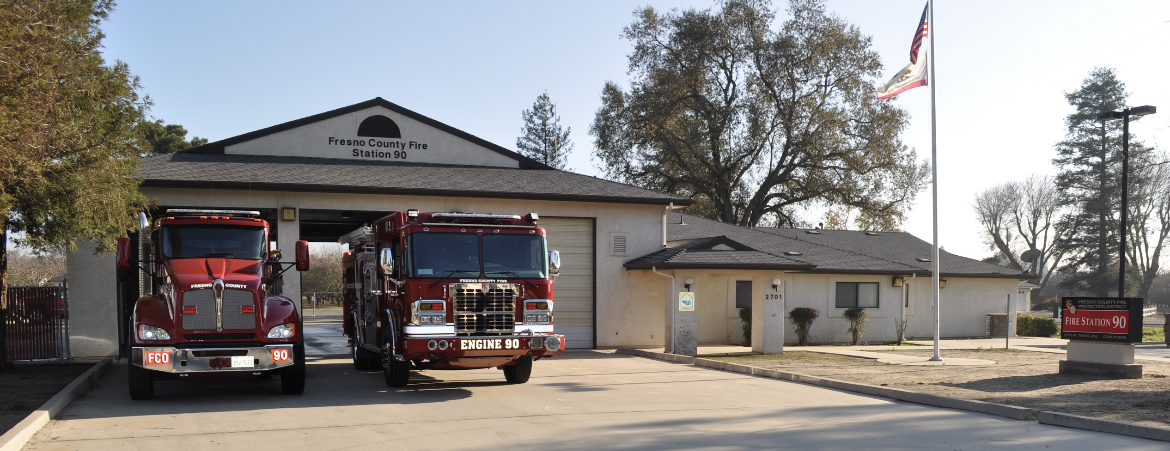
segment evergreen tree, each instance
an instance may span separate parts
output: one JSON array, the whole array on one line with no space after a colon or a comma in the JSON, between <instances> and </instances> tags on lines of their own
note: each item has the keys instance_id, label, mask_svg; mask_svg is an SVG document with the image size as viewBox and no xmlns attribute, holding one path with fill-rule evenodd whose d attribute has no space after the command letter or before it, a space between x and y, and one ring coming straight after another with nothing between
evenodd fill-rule
<instances>
[{"instance_id":1,"label":"evergreen tree","mask_svg":"<svg viewBox=\"0 0 1170 451\"><path fill-rule=\"evenodd\" d=\"M107 65L100 53L102 33L98 25L113 10L112 0L58 0L39 2L0 2L0 110L0 242L7 242L8 233L21 233L20 245L41 251L59 247L75 251L75 240L94 240L102 251L112 250L115 239L136 227L135 213L147 203L133 174L139 164L139 127L149 102L138 95L140 84L122 61ZM0 250L0 308L7 308L7 249ZM3 322L0 322L0 366L6 362Z\"/></svg>"},{"instance_id":2,"label":"evergreen tree","mask_svg":"<svg viewBox=\"0 0 1170 451\"><path fill-rule=\"evenodd\" d=\"M190 141L186 141L187 130L179 124L166 124L162 119L151 122L142 122L140 134L148 147L144 148L143 154L163 154L179 152L208 143L207 139L194 136Z\"/></svg>"},{"instance_id":3,"label":"evergreen tree","mask_svg":"<svg viewBox=\"0 0 1170 451\"><path fill-rule=\"evenodd\" d=\"M1058 227L1064 239L1063 245L1069 258L1063 268L1070 274L1060 283L1061 289L1107 297L1116 286L1120 236L1120 198L1122 121L1101 121L1096 118L1100 112L1125 109L1128 95L1113 68L1095 68L1077 91L1065 94L1067 101L1077 110L1066 118L1067 132L1065 139L1056 145L1057 157L1052 161L1059 171L1056 177L1056 186L1072 211ZM1151 158L1152 151L1130 134L1130 167L1140 167Z\"/></svg>"},{"instance_id":4,"label":"evergreen tree","mask_svg":"<svg viewBox=\"0 0 1170 451\"><path fill-rule=\"evenodd\" d=\"M568 155L572 148L572 143L569 138L570 127L561 128L560 117L556 115L555 108L546 91L538 97L531 110L523 110L522 115L524 123L521 136L517 138L516 145L521 154L554 168L564 170L566 166Z\"/></svg>"}]
</instances>

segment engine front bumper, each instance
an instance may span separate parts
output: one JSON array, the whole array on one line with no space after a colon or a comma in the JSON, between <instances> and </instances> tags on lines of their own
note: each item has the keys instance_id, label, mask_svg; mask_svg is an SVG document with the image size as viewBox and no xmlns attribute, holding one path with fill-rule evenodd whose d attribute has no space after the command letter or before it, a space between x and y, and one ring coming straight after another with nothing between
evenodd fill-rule
<instances>
[{"instance_id":1,"label":"engine front bumper","mask_svg":"<svg viewBox=\"0 0 1170 451\"><path fill-rule=\"evenodd\" d=\"M131 347L130 363L142 368L169 373L209 373L231 371L267 371L292 366L295 360L294 345L290 344L268 345L261 347L203 348L192 349L169 347Z\"/></svg>"}]
</instances>

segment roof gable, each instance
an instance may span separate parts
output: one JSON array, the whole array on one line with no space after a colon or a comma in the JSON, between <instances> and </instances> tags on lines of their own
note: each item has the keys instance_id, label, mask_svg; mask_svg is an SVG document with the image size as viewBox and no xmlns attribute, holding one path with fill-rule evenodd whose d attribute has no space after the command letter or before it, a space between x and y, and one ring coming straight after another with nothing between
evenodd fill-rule
<instances>
[{"instance_id":1,"label":"roof gable","mask_svg":"<svg viewBox=\"0 0 1170 451\"><path fill-rule=\"evenodd\" d=\"M380 98L371 100L203 145L186 151L191 153L322 158L367 161L461 165L470 166L538 169L551 169L546 165Z\"/></svg>"}]
</instances>

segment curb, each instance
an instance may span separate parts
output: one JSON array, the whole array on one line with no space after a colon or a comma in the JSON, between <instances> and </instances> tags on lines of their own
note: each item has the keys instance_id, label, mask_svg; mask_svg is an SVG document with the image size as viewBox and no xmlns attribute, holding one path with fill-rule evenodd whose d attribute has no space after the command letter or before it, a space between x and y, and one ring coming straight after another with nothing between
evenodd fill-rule
<instances>
[{"instance_id":1,"label":"curb","mask_svg":"<svg viewBox=\"0 0 1170 451\"><path fill-rule=\"evenodd\" d=\"M1117 421L1100 419L1054 412L1042 411L1039 415L1039 423L1044 424L1116 434L1163 441L1170 441L1170 429L1139 425Z\"/></svg>"},{"instance_id":2,"label":"curb","mask_svg":"<svg viewBox=\"0 0 1170 451\"><path fill-rule=\"evenodd\" d=\"M0 437L0 451L18 451L51 419L56 417L60 412L87 389L95 381L101 377L114 361L114 357L107 357L79 376L72 382L7 432Z\"/></svg>"}]
</instances>

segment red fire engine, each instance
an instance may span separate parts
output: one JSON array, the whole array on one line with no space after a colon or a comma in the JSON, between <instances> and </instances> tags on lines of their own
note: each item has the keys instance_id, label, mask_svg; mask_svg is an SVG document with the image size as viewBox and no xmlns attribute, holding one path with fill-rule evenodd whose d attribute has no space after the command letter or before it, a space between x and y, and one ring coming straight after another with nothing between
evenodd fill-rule
<instances>
[{"instance_id":1,"label":"red fire engine","mask_svg":"<svg viewBox=\"0 0 1170 451\"><path fill-rule=\"evenodd\" d=\"M538 216L455 213L429 213L410 210L392 213L339 239L352 250L343 257L345 333L350 339L355 367L364 370L382 368L388 386L399 387L408 384L410 370L501 368L508 383L527 383L534 360L563 353L565 339L553 332L553 279L559 274L560 262L559 252L546 250L545 230L537 225Z\"/></svg>"},{"instance_id":2,"label":"red fire engine","mask_svg":"<svg viewBox=\"0 0 1170 451\"><path fill-rule=\"evenodd\" d=\"M280 295L281 275L294 263L280 263L280 253L269 246L269 224L255 211L187 210L172 209L151 228L145 214L140 214L141 232L148 240L146 257L138 260L128 238L119 239L117 249L117 268L127 270L138 264L149 277L152 294L140 298L134 306L129 326L129 393L133 400L150 399L154 393L154 378L209 377L255 377L279 375L283 392L287 394L303 394L305 381L305 357L301 319L293 301ZM295 268L301 272L309 269L307 241L297 241Z\"/></svg>"}]
</instances>

